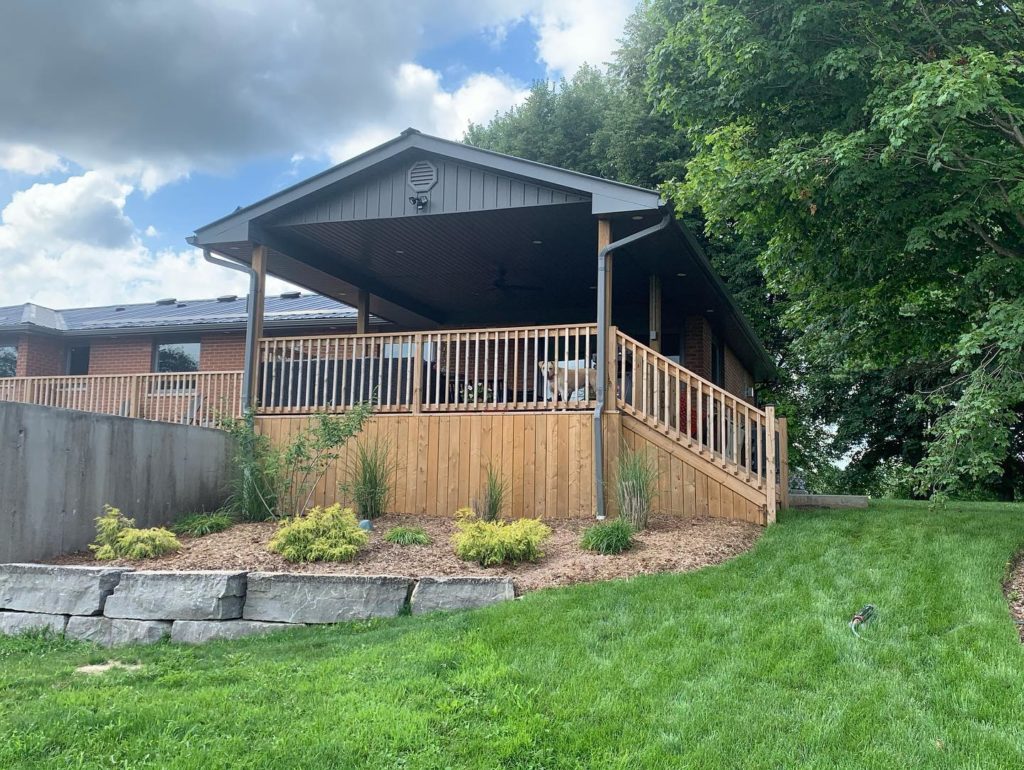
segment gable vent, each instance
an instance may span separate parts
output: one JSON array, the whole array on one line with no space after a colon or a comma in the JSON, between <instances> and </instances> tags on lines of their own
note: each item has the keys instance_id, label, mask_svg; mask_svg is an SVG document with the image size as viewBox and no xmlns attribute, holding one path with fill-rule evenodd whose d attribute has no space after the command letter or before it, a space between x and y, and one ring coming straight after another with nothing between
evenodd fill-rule
<instances>
[{"instance_id":1,"label":"gable vent","mask_svg":"<svg viewBox=\"0 0 1024 770\"><path fill-rule=\"evenodd\" d=\"M438 176L436 167L430 161L422 160L415 163L408 171L408 184L411 189L418 193L424 193L430 190L436 185Z\"/></svg>"}]
</instances>

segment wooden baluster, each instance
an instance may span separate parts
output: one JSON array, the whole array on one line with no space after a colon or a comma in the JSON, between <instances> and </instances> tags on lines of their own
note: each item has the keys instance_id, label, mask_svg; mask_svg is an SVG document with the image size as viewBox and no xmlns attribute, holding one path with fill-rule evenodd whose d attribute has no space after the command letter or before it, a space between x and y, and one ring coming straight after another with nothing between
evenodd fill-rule
<instances>
[{"instance_id":1,"label":"wooden baluster","mask_svg":"<svg viewBox=\"0 0 1024 770\"><path fill-rule=\"evenodd\" d=\"M719 428L719 442L721 454L721 462L722 468L726 468L727 460L726 456L727 452L726 441L725 412L726 404L724 392L719 390L719 416L718 420Z\"/></svg>"},{"instance_id":2,"label":"wooden baluster","mask_svg":"<svg viewBox=\"0 0 1024 770\"><path fill-rule=\"evenodd\" d=\"M772 525L776 520L777 499L776 494L776 468L775 435L776 430L775 409L774 405L767 405L765 409L765 461L767 508L767 523Z\"/></svg>"},{"instance_id":3,"label":"wooden baluster","mask_svg":"<svg viewBox=\"0 0 1024 770\"><path fill-rule=\"evenodd\" d=\"M733 471L737 476L740 470L739 441L738 415L739 403L737 399L733 398L732 434L733 438L732 442L733 454L732 458L734 467Z\"/></svg>"}]
</instances>

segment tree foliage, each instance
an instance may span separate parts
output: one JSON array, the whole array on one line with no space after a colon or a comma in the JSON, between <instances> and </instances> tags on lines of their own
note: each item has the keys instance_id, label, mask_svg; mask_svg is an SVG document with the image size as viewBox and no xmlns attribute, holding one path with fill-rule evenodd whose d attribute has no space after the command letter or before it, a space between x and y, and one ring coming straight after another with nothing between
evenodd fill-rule
<instances>
[{"instance_id":1,"label":"tree foliage","mask_svg":"<svg viewBox=\"0 0 1024 770\"><path fill-rule=\"evenodd\" d=\"M647 83L660 108L686 129L695 149L684 178L666 188L680 205L700 207L710 232L724 232L760 246L757 258L772 290L789 296L784 324L795 337L789 354L798 360L807 403L819 419L836 424L839 447L860 447L855 464L869 470L894 457L917 469L922 493L999 486L1010 465L1021 464L1011 450L1022 399L1020 387L1022 328L1011 321L1024 310L1020 298L1024 272L1024 141L1024 83L1022 25L1013 8L1005 2L894 0L876 3L794 0L766 4L752 0L661 2L654 9L669 31L652 56Z\"/></svg>"},{"instance_id":2,"label":"tree foliage","mask_svg":"<svg viewBox=\"0 0 1024 770\"><path fill-rule=\"evenodd\" d=\"M853 459L836 484L873 491L914 488L921 494L1018 496L1024 474L1024 354L1024 146L1024 28L1015 3L991 0L649 0L631 21L607 77L593 71L560 85L538 84L526 105L470 131L471 142L551 162L640 184L661 184L691 227L701 230L710 256L787 376L773 397L793 420L796 461L823 485L833 459L844 452ZM561 128L575 114L582 116L573 134Z\"/></svg>"}]
</instances>

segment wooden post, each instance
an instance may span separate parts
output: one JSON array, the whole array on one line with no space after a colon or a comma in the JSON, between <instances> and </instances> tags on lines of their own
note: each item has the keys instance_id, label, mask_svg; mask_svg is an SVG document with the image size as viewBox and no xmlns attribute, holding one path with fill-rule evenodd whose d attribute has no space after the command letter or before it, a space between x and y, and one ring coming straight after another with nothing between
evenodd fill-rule
<instances>
[{"instance_id":1,"label":"wooden post","mask_svg":"<svg viewBox=\"0 0 1024 770\"><path fill-rule=\"evenodd\" d=\"M422 398L422 379L424 362L423 337L421 333L414 334L413 353L413 359L414 363L413 374L413 379L412 412L415 414L421 414Z\"/></svg>"},{"instance_id":2,"label":"wooden post","mask_svg":"<svg viewBox=\"0 0 1024 770\"><path fill-rule=\"evenodd\" d=\"M649 284L649 347L658 353L662 352L662 288L660 276L651 274Z\"/></svg>"},{"instance_id":3,"label":"wooden post","mask_svg":"<svg viewBox=\"0 0 1024 770\"><path fill-rule=\"evenodd\" d=\"M357 298L357 315L356 334L365 334L368 332L369 312L369 291L359 288Z\"/></svg>"},{"instance_id":4,"label":"wooden post","mask_svg":"<svg viewBox=\"0 0 1024 770\"><path fill-rule=\"evenodd\" d=\"M784 509L789 507L789 479L788 456L788 422L786 416L777 418L779 438L780 504Z\"/></svg>"},{"instance_id":5,"label":"wooden post","mask_svg":"<svg viewBox=\"0 0 1024 770\"><path fill-rule=\"evenodd\" d=\"M606 274L605 281L606 289L605 298L606 320L609 325L614 324L612 313L613 301L613 254L608 254L606 260ZM609 219L602 218L598 220L598 252L612 242L611 223Z\"/></svg>"},{"instance_id":6,"label":"wooden post","mask_svg":"<svg viewBox=\"0 0 1024 770\"><path fill-rule=\"evenodd\" d=\"M775 523L777 510L775 436L777 425L774 406L768 404L765 408L766 417L765 446L765 469L766 475L765 482L767 501L767 524Z\"/></svg>"},{"instance_id":7,"label":"wooden post","mask_svg":"<svg viewBox=\"0 0 1024 770\"><path fill-rule=\"evenodd\" d=\"M249 300L251 304L250 310L253 320L251 338L246 341L249 346L249 360L251 368L249 387L248 402L251 408L257 406L257 397L259 378L256 373L261 369L260 352L260 341L263 336L263 327L265 303L267 248L261 244L255 244L252 250L251 266L256 278Z\"/></svg>"},{"instance_id":8,"label":"wooden post","mask_svg":"<svg viewBox=\"0 0 1024 770\"><path fill-rule=\"evenodd\" d=\"M144 384L146 380L145 376L133 375L132 380L131 392L129 410L129 416L135 418L141 418L145 416L142 407L144 392Z\"/></svg>"}]
</instances>

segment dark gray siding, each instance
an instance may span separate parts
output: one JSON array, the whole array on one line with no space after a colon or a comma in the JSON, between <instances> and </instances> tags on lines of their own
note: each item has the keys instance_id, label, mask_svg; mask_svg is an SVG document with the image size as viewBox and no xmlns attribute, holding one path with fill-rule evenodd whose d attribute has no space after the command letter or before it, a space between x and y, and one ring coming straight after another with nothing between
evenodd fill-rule
<instances>
[{"instance_id":1,"label":"dark gray siding","mask_svg":"<svg viewBox=\"0 0 1024 770\"><path fill-rule=\"evenodd\" d=\"M415 157L367 179L353 180L339 189L326 192L316 200L273 220L273 225L293 225L364 220L422 215L495 210L533 206L583 202L590 199L586 196L530 183L438 157L426 157L437 167L438 177L436 185L426 194L429 201L425 211L419 212L409 199L415 192L407 185L407 173L410 166L423 157Z\"/></svg>"}]
</instances>

